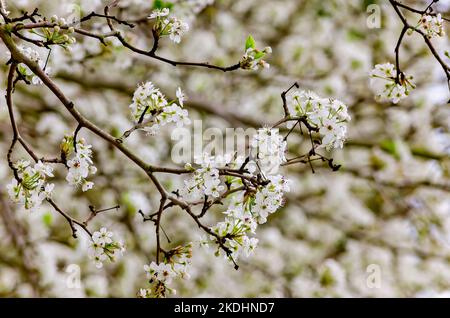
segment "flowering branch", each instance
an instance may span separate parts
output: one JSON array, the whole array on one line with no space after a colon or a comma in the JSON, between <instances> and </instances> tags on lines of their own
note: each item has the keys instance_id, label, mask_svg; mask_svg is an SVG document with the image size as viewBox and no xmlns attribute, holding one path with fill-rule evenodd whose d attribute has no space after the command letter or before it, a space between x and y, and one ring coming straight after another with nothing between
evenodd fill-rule
<instances>
[{"instance_id":1,"label":"flowering branch","mask_svg":"<svg viewBox=\"0 0 450 318\"><path fill-rule=\"evenodd\" d=\"M48 47L57 43L51 40L45 41L41 41L29 39L20 34L20 30L53 29L55 28L69 31L69 33L77 33L81 35L97 39L103 44L108 45L104 40L110 37L115 37L121 42L123 46L138 54L153 58L165 63L175 66L184 66L201 67L219 70L226 72L238 70L241 66L240 62L227 67L218 66L205 62L193 62L177 61L162 57L156 54L159 44L160 36L156 30L152 28L153 41L153 45L150 51L147 51L136 47L127 41L120 31L114 27L112 21L132 27L135 26L131 23L127 22L109 14L110 7L106 6L104 10L105 14L100 14L93 12L86 16L80 19L80 22L84 22L94 17L98 17L105 18L109 27L111 32L102 34L97 34L83 29L71 27L71 25L45 21L27 24L18 24L13 27L11 31L13 34L26 41L39 46Z\"/></svg>"}]
</instances>

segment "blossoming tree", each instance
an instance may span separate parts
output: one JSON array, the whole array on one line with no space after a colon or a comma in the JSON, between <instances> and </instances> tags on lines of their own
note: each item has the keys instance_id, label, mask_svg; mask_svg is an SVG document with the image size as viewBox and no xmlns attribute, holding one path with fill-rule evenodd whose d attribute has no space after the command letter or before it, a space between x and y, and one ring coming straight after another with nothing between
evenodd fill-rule
<instances>
[{"instance_id":1,"label":"blossoming tree","mask_svg":"<svg viewBox=\"0 0 450 318\"><path fill-rule=\"evenodd\" d=\"M442 275L450 275L447 240L450 224L446 215L450 211L448 150L450 145L448 100L450 71L445 33L446 18L438 1L417 5L387 0L382 9L392 25L377 30L354 28L366 18L367 1L284 1L284 5L269 1L115 1L48 2L0 1L0 36L2 43L5 99L1 109L2 176L6 180L0 190L2 206L0 236L11 240L13 249L0 258L0 268L5 267L5 278L0 273L0 293L11 295L111 295L149 297L166 297L181 289L180 296L231 296L411 295L448 289L434 282L433 269L427 270L422 281L402 277L397 271L422 266L443 267ZM174 159L174 131L187 135L198 120L211 128L254 128L242 150L223 151L223 140L212 140L214 152L195 137L193 158L181 163ZM68 284L71 273L68 264L76 264L75 277L81 284ZM275 27L260 26L269 19ZM353 9L358 19L347 19ZM229 285L221 292L214 285ZM365 277L373 267L375 276ZM269 282L258 282L262 274ZM391 39L400 26L397 39Z\"/></svg>"}]
</instances>

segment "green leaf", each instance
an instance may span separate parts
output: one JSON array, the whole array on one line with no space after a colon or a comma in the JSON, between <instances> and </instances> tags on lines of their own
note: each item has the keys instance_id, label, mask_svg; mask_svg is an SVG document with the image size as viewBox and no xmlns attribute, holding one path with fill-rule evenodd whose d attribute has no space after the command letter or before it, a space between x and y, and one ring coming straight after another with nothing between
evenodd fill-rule
<instances>
[{"instance_id":1,"label":"green leaf","mask_svg":"<svg viewBox=\"0 0 450 318\"><path fill-rule=\"evenodd\" d=\"M161 0L155 0L153 5L153 9L161 9L165 8L172 9L173 5L174 4L170 2L166 2Z\"/></svg>"},{"instance_id":2,"label":"green leaf","mask_svg":"<svg viewBox=\"0 0 450 318\"><path fill-rule=\"evenodd\" d=\"M44 224L48 227L50 227L52 224L53 218L51 213L49 212L45 213L42 217L42 220Z\"/></svg>"},{"instance_id":3,"label":"green leaf","mask_svg":"<svg viewBox=\"0 0 450 318\"><path fill-rule=\"evenodd\" d=\"M366 34L357 29L351 28L353 29L348 30L347 33L347 38L352 41L364 40L366 38Z\"/></svg>"},{"instance_id":4,"label":"green leaf","mask_svg":"<svg viewBox=\"0 0 450 318\"><path fill-rule=\"evenodd\" d=\"M245 46L245 50L250 49L248 48L253 48L254 50L256 43L255 45L255 41L254 39L250 34L247 38Z\"/></svg>"},{"instance_id":5,"label":"green leaf","mask_svg":"<svg viewBox=\"0 0 450 318\"><path fill-rule=\"evenodd\" d=\"M163 1L159 0L155 0L153 5L153 9L161 9L162 7L162 5Z\"/></svg>"},{"instance_id":6,"label":"green leaf","mask_svg":"<svg viewBox=\"0 0 450 318\"><path fill-rule=\"evenodd\" d=\"M399 153L397 144L392 140L385 140L380 143L380 145L381 149L386 152L389 153L398 159L400 157L400 153Z\"/></svg>"},{"instance_id":7,"label":"green leaf","mask_svg":"<svg viewBox=\"0 0 450 318\"><path fill-rule=\"evenodd\" d=\"M256 52L254 56L255 60L259 59L265 56L265 53L261 52Z\"/></svg>"}]
</instances>

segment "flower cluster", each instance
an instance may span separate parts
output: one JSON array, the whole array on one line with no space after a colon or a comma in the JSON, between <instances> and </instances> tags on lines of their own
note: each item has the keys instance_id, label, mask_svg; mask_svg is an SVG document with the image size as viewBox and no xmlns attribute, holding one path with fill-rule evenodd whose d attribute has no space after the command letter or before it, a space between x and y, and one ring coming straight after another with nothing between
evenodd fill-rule
<instances>
[{"instance_id":1,"label":"flower cluster","mask_svg":"<svg viewBox=\"0 0 450 318\"><path fill-rule=\"evenodd\" d=\"M212 227L212 231L222 240L222 244L232 253L225 257L237 260L242 254L248 258L258 245L258 238L248 236L255 233L258 225L267 222L268 215L277 211L283 205L283 201L284 192L290 192L289 181L280 175L268 176L268 183L264 186L260 186L254 194L241 194L234 196L226 212L223 212L226 216L225 220ZM206 246L210 243L217 243L217 237L210 235L209 238L202 239L201 244ZM220 246L216 251L216 255L220 255Z\"/></svg>"},{"instance_id":2,"label":"flower cluster","mask_svg":"<svg viewBox=\"0 0 450 318\"><path fill-rule=\"evenodd\" d=\"M282 163L286 162L286 158L285 155L287 143L279 133L278 129L265 128L261 128L253 137L251 142L251 146L253 153L254 157L258 159L259 167L264 173L269 174L277 173L279 168Z\"/></svg>"},{"instance_id":3,"label":"flower cluster","mask_svg":"<svg viewBox=\"0 0 450 318\"><path fill-rule=\"evenodd\" d=\"M144 265L144 270L151 286L149 289L140 289L138 297L145 298L156 298L165 297L167 293L175 294L176 290L171 288L168 286L172 281L173 278L179 277L185 279L191 278L187 271L188 267L191 263L192 251L192 243L189 243L184 246L179 246L171 250L164 253L164 261L158 264L154 261L149 265Z\"/></svg>"},{"instance_id":4,"label":"flower cluster","mask_svg":"<svg viewBox=\"0 0 450 318\"><path fill-rule=\"evenodd\" d=\"M245 52L240 61L240 68L247 70L258 70L260 66L264 68L268 68L271 66L263 59L267 53L268 54L272 53L271 47L266 47L262 50L258 50L256 47L255 41L251 35L249 35L246 42L245 48Z\"/></svg>"},{"instance_id":5,"label":"flower cluster","mask_svg":"<svg viewBox=\"0 0 450 318\"><path fill-rule=\"evenodd\" d=\"M125 245L121 242L113 240L113 232L109 231L103 226L99 231L94 232L92 236L91 241L89 248L88 253L89 258L93 260L96 267L98 268L102 268L105 261L109 259L112 263L116 260L118 256L122 255L125 250Z\"/></svg>"},{"instance_id":6,"label":"flower cluster","mask_svg":"<svg viewBox=\"0 0 450 318\"><path fill-rule=\"evenodd\" d=\"M83 138L76 141L76 148L74 145L74 138L71 136L65 136L61 145L61 150L64 158L65 158L68 169L66 180L71 185L77 186L81 185L82 191L86 191L92 189L95 183L86 180L88 176L96 173L97 169L93 164L92 157L92 146L87 144Z\"/></svg>"},{"instance_id":7,"label":"flower cluster","mask_svg":"<svg viewBox=\"0 0 450 318\"><path fill-rule=\"evenodd\" d=\"M151 82L145 82L147 83L140 84L134 93L131 106L129 106L131 110L133 119L137 124L140 120L144 122L150 119L168 104L168 103L164 96L159 89L154 86Z\"/></svg>"},{"instance_id":8,"label":"flower cluster","mask_svg":"<svg viewBox=\"0 0 450 318\"><path fill-rule=\"evenodd\" d=\"M342 148L347 134L347 122L351 120L347 110L347 106L338 100L332 99L321 98L313 92L307 91L295 91L290 97L287 104L290 114L296 118L304 118L310 126L318 130L322 137L321 147L331 150L333 148ZM288 128L292 128L297 122L294 120L288 122Z\"/></svg>"},{"instance_id":9,"label":"flower cluster","mask_svg":"<svg viewBox=\"0 0 450 318\"><path fill-rule=\"evenodd\" d=\"M241 208L241 210L235 211L231 211L227 210L226 213L228 216L225 220L216 224L211 230L220 237L223 242L223 245L230 250L230 254L225 257L230 258L236 261L242 253L246 256L250 256L257 246L258 242L258 238L250 238L248 234L253 233L257 226L257 224L254 219ZM216 237L210 235L209 240L212 242L216 242ZM216 255L219 256L221 251L219 246L216 251ZM208 244L208 240L203 240L203 244Z\"/></svg>"},{"instance_id":10,"label":"flower cluster","mask_svg":"<svg viewBox=\"0 0 450 318\"><path fill-rule=\"evenodd\" d=\"M49 67L46 67L45 63L40 57L39 53L35 50L29 47L18 46L18 50L29 59L33 62L38 64L39 67L45 71L48 76L49 73ZM35 75L27 65L20 63L17 68L19 73L21 74L26 81L34 85L38 85L43 84L39 77Z\"/></svg>"},{"instance_id":11,"label":"flower cluster","mask_svg":"<svg viewBox=\"0 0 450 318\"><path fill-rule=\"evenodd\" d=\"M394 65L390 63L386 63L384 64L377 64L370 74L371 82L372 87L376 93L376 98L381 100L386 99L391 100L395 104L409 95L410 91L416 87L412 82L413 76L407 76L403 73L400 73L397 77L397 71Z\"/></svg>"},{"instance_id":12,"label":"flower cluster","mask_svg":"<svg viewBox=\"0 0 450 318\"><path fill-rule=\"evenodd\" d=\"M290 191L290 181L285 179L282 175L274 175L267 178L271 182L266 186L261 189L256 193L252 208L251 209L257 220L259 224L266 223L268 215L273 213L277 211L283 204L283 194Z\"/></svg>"},{"instance_id":13,"label":"flower cluster","mask_svg":"<svg viewBox=\"0 0 450 318\"><path fill-rule=\"evenodd\" d=\"M268 215L277 211L283 204L283 194L289 191L289 183L282 175L274 175L278 170L281 164L285 162L286 142L279 134L278 129L262 128L253 136L250 146L253 153L246 160L241 156L236 156L229 154L222 156L212 156L206 153L195 159L196 168L189 164L185 167L193 171L192 176L184 182L185 187L181 189L180 194L183 198L197 202L206 196L210 196L219 200L224 193L226 183L227 191L236 192L230 197L231 201L224 213L226 218L211 228L214 235L209 235L201 240L201 245L217 244L216 255L220 255L222 250L226 251L226 257L234 262L243 254L248 257L254 250L258 243L258 239L249 235L255 233L257 226L266 222ZM243 177L226 174L231 170L242 171ZM247 191L234 191L243 186ZM255 175L257 166L261 174ZM220 175L223 169L224 176L222 181Z\"/></svg>"},{"instance_id":14,"label":"flower cluster","mask_svg":"<svg viewBox=\"0 0 450 318\"><path fill-rule=\"evenodd\" d=\"M178 103L175 101L168 102L163 94L151 82L147 82L138 86L138 87L134 93L132 103L130 107L133 119L135 123L143 125L142 129L148 133L154 135L159 131L160 127L164 126L169 123L173 123L180 127L184 125L189 125L191 122L188 116L188 111L183 108L185 96L179 87L176 93Z\"/></svg>"},{"instance_id":15,"label":"flower cluster","mask_svg":"<svg viewBox=\"0 0 450 318\"><path fill-rule=\"evenodd\" d=\"M30 162L25 160L20 160L13 166L16 170L19 181L15 177L7 186L7 190L10 197L14 202L24 205L25 209L35 210L41 205L43 200L50 197L54 187L54 184L47 183L47 177L53 177L53 168L49 165L39 161L32 167Z\"/></svg>"},{"instance_id":16,"label":"flower cluster","mask_svg":"<svg viewBox=\"0 0 450 318\"><path fill-rule=\"evenodd\" d=\"M430 15L426 14L422 16L417 25L416 28L418 28L425 32L429 39L436 36L441 37L445 36L443 21L441 14L440 13L436 15Z\"/></svg>"},{"instance_id":17,"label":"flower cluster","mask_svg":"<svg viewBox=\"0 0 450 318\"><path fill-rule=\"evenodd\" d=\"M55 15L50 18L50 22L55 25L51 28L41 28L42 33L32 30L32 34L33 33L41 37L48 43L53 43L61 46L65 48L69 45L76 43L76 39L72 35L75 31L74 27L70 26L68 27L65 18L60 18Z\"/></svg>"},{"instance_id":18,"label":"flower cluster","mask_svg":"<svg viewBox=\"0 0 450 318\"><path fill-rule=\"evenodd\" d=\"M170 12L169 8L164 8L160 9L156 9L150 14L149 19L157 19L154 26L154 30L158 36L165 36L169 35L169 37L172 41L176 43L180 43L182 37L189 29L189 25L186 23L175 17L168 17Z\"/></svg>"}]
</instances>

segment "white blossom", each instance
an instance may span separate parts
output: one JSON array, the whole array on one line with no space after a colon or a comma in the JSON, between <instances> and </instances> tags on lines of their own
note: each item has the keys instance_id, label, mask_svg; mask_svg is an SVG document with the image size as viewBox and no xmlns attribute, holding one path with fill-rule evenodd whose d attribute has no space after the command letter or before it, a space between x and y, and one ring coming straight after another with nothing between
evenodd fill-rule
<instances>
[{"instance_id":1,"label":"white blossom","mask_svg":"<svg viewBox=\"0 0 450 318\"><path fill-rule=\"evenodd\" d=\"M418 28L425 32L426 35L430 38L437 37L441 37L445 36L444 21L440 13L439 13L435 15L425 14L421 17L417 25L417 29Z\"/></svg>"},{"instance_id":2,"label":"white blossom","mask_svg":"<svg viewBox=\"0 0 450 318\"><path fill-rule=\"evenodd\" d=\"M372 87L376 94L376 98L380 100L386 99L390 100L395 104L408 96L411 90L412 90L416 87L412 82L413 77L404 75L403 72L397 79L397 71L394 65L390 63L386 63L384 64L377 64L370 74L371 82Z\"/></svg>"},{"instance_id":3,"label":"white blossom","mask_svg":"<svg viewBox=\"0 0 450 318\"><path fill-rule=\"evenodd\" d=\"M287 104L290 114L295 118L305 118L310 126L317 129L322 136L321 146L329 150L336 148L342 148L346 138L347 132L347 123L351 118L348 113L347 106L339 100L320 98L316 93L309 91L294 91L289 97ZM292 128L299 121L292 120L287 123L287 129Z\"/></svg>"},{"instance_id":4,"label":"white blossom","mask_svg":"<svg viewBox=\"0 0 450 318\"><path fill-rule=\"evenodd\" d=\"M176 91L176 96L178 100L178 101L182 108L184 106L184 102L186 99L186 97L184 93L180 87L178 87Z\"/></svg>"},{"instance_id":5,"label":"white blossom","mask_svg":"<svg viewBox=\"0 0 450 318\"><path fill-rule=\"evenodd\" d=\"M174 17L170 18L172 19L167 19L163 22L166 24L166 28L168 28L169 37L172 41L176 43L180 43L181 39L181 38L189 29L189 25L186 23Z\"/></svg>"},{"instance_id":6,"label":"white blossom","mask_svg":"<svg viewBox=\"0 0 450 318\"><path fill-rule=\"evenodd\" d=\"M113 233L109 231L104 227L103 226L100 230L100 231L95 232L92 238L92 240L96 243L101 244L99 245L103 246L106 244L112 243L112 239Z\"/></svg>"},{"instance_id":7,"label":"white blossom","mask_svg":"<svg viewBox=\"0 0 450 318\"><path fill-rule=\"evenodd\" d=\"M167 8L163 8L161 9L156 9L149 15L149 19L153 19L168 16L170 12L171 11Z\"/></svg>"},{"instance_id":8,"label":"white blossom","mask_svg":"<svg viewBox=\"0 0 450 318\"><path fill-rule=\"evenodd\" d=\"M67 161L68 172L66 176L66 180L70 185L81 186L83 192L93 189L94 183L86 180L91 175L96 173L97 169L93 164L92 155L92 146L86 143L86 142L82 137L77 141L76 152L73 143L73 137L69 136L66 136L63 141L61 146L65 154Z\"/></svg>"},{"instance_id":9,"label":"white blossom","mask_svg":"<svg viewBox=\"0 0 450 318\"><path fill-rule=\"evenodd\" d=\"M176 17L169 17L170 10L167 7L162 9L157 9L153 11L149 17L149 19L156 19L155 23L154 28L159 37L168 35L171 40L176 43L180 43L182 37L189 29L189 25Z\"/></svg>"},{"instance_id":10,"label":"white blossom","mask_svg":"<svg viewBox=\"0 0 450 318\"><path fill-rule=\"evenodd\" d=\"M132 113L132 117L137 124L142 123L142 129L151 135L157 134L161 128L167 124L174 123L178 128L191 123L187 109L182 108L185 97L180 88L178 88L176 94L180 105L176 104L174 101L169 103L159 89L154 86L151 82L146 82L146 83L139 85L133 96L133 101L130 106Z\"/></svg>"},{"instance_id":11,"label":"white blossom","mask_svg":"<svg viewBox=\"0 0 450 318\"><path fill-rule=\"evenodd\" d=\"M118 256L122 255L125 250L125 247L123 243L119 241L115 241L113 238L113 233L109 231L103 226L99 231L95 231L92 235L91 241L88 250L88 254L89 258L93 260L94 263L97 268L102 268L104 262L108 260L114 262Z\"/></svg>"}]
</instances>

